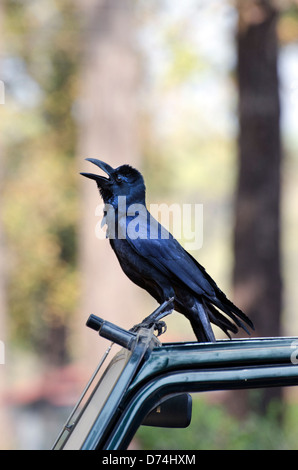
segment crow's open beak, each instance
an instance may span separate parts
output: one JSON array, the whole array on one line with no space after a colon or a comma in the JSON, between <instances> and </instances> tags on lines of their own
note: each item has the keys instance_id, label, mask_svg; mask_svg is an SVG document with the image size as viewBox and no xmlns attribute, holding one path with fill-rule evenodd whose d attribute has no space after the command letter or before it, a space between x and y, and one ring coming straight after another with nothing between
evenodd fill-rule
<instances>
[{"instance_id":1,"label":"crow's open beak","mask_svg":"<svg viewBox=\"0 0 298 470\"><path fill-rule=\"evenodd\" d=\"M86 160L94 164L104 171L108 176L109 177L110 177L114 170L111 166L104 162L100 160L91 158L87 158ZM101 186L106 183L110 181L110 178L109 178L99 175L92 173L88 173L82 172L84 173L80 173L81 175L91 179L95 180L99 186Z\"/></svg>"}]
</instances>

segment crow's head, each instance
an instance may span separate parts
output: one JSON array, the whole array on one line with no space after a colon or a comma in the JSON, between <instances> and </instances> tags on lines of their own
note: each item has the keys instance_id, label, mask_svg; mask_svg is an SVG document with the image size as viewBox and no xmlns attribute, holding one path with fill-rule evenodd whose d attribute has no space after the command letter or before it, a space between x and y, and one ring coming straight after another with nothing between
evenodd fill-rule
<instances>
[{"instance_id":1,"label":"crow's head","mask_svg":"<svg viewBox=\"0 0 298 470\"><path fill-rule=\"evenodd\" d=\"M82 173L80 174L96 181L98 187L101 195L104 202L113 205L117 205L117 198L120 196L126 196L128 204L140 203L145 205L145 186L143 178L139 171L126 164L114 169L108 164L97 159L87 158L86 160L94 164L104 171L109 177L105 177L91 173Z\"/></svg>"}]
</instances>

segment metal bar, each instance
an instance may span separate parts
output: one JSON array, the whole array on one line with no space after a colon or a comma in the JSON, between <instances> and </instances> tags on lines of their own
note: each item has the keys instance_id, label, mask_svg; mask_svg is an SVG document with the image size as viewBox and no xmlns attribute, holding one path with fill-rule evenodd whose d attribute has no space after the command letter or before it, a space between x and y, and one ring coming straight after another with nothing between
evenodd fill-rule
<instances>
[{"instance_id":1,"label":"metal bar","mask_svg":"<svg viewBox=\"0 0 298 470\"><path fill-rule=\"evenodd\" d=\"M240 366L252 365L287 364L291 363L296 350L296 357L298 354L298 337L286 337L284 338L271 338L249 339L233 341L228 340L218 341L215 343L196 343L164 344L162 347L154 349L147 361L143 366L136 379L138 384L145 380L148 374L152 376L161 372L191 368L196 368L200 369L205 368Z\"/></svg>"}]
</instances>

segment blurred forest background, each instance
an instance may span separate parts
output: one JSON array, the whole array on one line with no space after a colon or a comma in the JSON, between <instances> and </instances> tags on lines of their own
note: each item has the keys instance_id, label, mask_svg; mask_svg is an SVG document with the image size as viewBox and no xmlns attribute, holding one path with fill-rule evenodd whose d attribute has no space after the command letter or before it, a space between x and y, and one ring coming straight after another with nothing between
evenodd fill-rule
<instances>
[{"instance_id":1,"label":"blurred forest background","mask_svg":"<svg viewBox=\"0 0 298 470\"><path fill-rule=\"evenodd\" d=\"M298 293L296 283L298 271L298 184L298 5L296 0L134 0L0 0L0 77L1 83L0 198L0 340L5 344L5 364L0 366L0 449L41 449L50 447L107 344L84 326L91 312L128 329L156 307L154 300L126 279L106 241L96 239L95 228L102 218L96 209L100 202L95 185L79 176L79 171L91 171L85 157L97 157L115 166L128 162L142 171L146 179L148 203L201 203L204 208L204 239L202 248L193 254L227 293L255 321L255 336L298 335ZM298 414L296 410L297 391L269 391L262 393L215 394L198 398L194 404L193 424L185 436L141 428L133 444L140 448L234 448L297 448ZM195 340L186 320L175 313L167 320L168 330L162 341Z\"/></svg>"}]
</instances>

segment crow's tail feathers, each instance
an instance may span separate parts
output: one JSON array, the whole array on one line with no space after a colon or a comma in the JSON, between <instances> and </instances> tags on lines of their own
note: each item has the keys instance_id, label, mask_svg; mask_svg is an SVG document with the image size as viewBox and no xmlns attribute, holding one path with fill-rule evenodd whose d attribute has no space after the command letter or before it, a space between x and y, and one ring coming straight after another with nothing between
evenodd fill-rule
<instances>
[{"instance_id":1,"label":"crow's tail feathers","mask_svg":"<svg viewBox=\"0 0 298 470\"><path fill-rule=\"evenodd\" d=\"M229 331L235 334L238 332L238 327L243 329L246 333L250 335L249 327L254 331L254 326L251 320L235 305L225 296L225 294L220 291L216 298L213 298L209 301L204 300L204 305L209 314L210 321L222 329L227 335L227 336L231 337ZM232 321L232 322L225 316L220 313L218 309L225 313Z\"/></svg>"}]
</instances>

